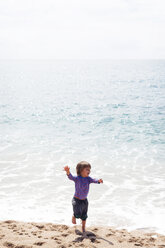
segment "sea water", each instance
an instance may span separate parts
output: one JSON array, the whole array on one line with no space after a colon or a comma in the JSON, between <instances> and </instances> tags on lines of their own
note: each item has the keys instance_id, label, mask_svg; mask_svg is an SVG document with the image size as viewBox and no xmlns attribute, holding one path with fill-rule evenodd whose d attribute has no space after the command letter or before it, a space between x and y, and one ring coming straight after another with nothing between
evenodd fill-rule
<instances>
[{"instance_id":1,"label":"sea water","mask_svg":"<svg viewBox=\"0 0 165 248\"><path fill-rule=\"evenodd\" d=\"M0 60L0 220L10 219L28 221L39 221L70 224L72 213L71 201L74 191L74 183L67 178L62 168L66 165L70 166L72 174L76 174L75 168L77 163L84 159L92 164L91 176L95 178L103 178L104 185L90 184L88 221L88 225L106 225L129 229L140 228L154 229L165 233L165 151L164 147L165 141L164 131L165 125L165 60L125 60L121 61L95 60L56 60L52 61L30 60Z\"/></svg>"}]
</instances>

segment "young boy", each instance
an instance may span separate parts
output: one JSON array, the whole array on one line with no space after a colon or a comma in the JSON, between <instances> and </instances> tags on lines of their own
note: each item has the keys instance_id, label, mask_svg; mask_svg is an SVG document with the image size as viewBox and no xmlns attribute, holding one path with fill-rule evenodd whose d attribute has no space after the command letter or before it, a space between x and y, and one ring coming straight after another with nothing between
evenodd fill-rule
<instances>
[{"instance_id":1,"label":"young boy","mask_svg":"<svg viewBox=\"0 0 165 248\"><path fill-rule=\"evenodd\" d=\"M90 177L89 177L91 166L88 162L84 161L82 161L78 163L76 168L77 174L77 176L73 176L70 172L70 168L67 166L64 167L64 169L69 179L75 182L75 192L74 196L72 200L73 210L72 223L75 224L76 224L76 218L80 218L82 221L82 231L85 232L85 226L87 217L88 206L88 202L87 197L89 190L89 184L91 183L95 183L99 184L104 182L103 181L102 179L97 180Z\"/></svg>"}]
</instances>

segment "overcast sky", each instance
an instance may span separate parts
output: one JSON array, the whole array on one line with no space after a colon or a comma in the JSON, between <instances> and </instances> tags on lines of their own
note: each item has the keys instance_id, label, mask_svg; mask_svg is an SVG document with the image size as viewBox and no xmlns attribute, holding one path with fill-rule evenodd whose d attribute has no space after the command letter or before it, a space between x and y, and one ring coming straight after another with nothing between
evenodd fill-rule
<instances>
[{"instance_id":1,"label":"overcast sky","mask_svg":"<svg viewBox=\"0 0 165 248\"><path fill-rule=\"evenodd\" d=\"M0 58L9 59L17 59L21 58L26 59L79 59L83 58L88 59L125 59L130 58L139 59L144 58L165 59L165 0L0 0Z\"/></svg>"}]
</instances>

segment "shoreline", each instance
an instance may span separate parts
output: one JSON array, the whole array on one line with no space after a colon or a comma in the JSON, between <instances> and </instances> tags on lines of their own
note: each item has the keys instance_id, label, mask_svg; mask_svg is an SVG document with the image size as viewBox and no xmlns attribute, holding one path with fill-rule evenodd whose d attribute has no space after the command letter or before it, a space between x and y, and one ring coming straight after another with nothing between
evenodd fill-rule
<instances>
[{"instance_id":1,"label":"shoreline","mask_svg":"<svg viewBox=\"0 0 165 248\"><path fill-rule=\"evenodd\" d=\"M10 220L0 221L0 248L35 248L39 247L48 248L64 248L73 247L96 248L98 247L103 248L110 247L110 246L118 248L147 247L152 247L165 248L165 236L156 232L150 232L142 229L138 230L129 231L125 229L115 229L114 227L104 226L91 226L87 227L85 236L81 234L81 225L70 226L58 224L41 222L25 222Z\"/></svg>"}]
</instances>

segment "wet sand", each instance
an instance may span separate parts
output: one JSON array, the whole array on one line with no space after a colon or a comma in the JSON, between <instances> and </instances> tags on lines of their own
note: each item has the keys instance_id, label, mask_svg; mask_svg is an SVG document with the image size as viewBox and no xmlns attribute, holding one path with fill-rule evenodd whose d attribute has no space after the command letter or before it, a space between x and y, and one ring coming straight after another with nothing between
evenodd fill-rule
<instances>
[{"instance_id":1,"label":"wet sand","mask_svg":"<svg viewBox=\"0 0 165 248\"><path fill-rule=\"evenodd\" d=\"M77 225L72 227L64 225L61 225L50 223L19 222L9 220L0 222L0 248L35 248L39 247L46 248L63 248L74 247L95 248L99 247L104 248L108 247L119 248L146 247L165 248L165 236L152 232L148 233L137 230L129 232L125 229L117 230L112 227L95 226L87 227L87 233L83 236L81 232L81 226Z\"/></svg>"}]
</instances>

